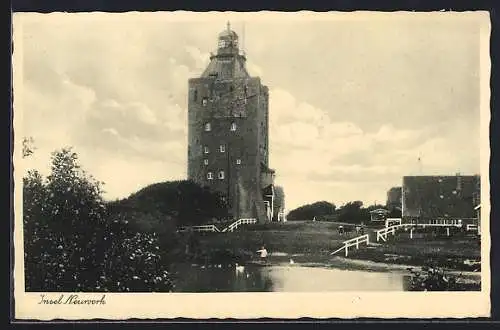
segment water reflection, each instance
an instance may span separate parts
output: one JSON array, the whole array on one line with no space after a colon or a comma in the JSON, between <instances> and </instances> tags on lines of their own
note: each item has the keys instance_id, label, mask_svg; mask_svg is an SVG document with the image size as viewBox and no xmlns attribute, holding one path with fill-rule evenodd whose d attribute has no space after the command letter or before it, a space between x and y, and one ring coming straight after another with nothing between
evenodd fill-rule
<instances>
[{"instance_id":1,"label":"water reflection","mask_svg":"<svg viewBox=\"0 0 500 330\"><path fill-rule=\"evenodd\" d=\"M293 266L269 266L265 267L252 265L240 269L233 267L210 267L188 266L177 268L177 282L175 291L180 292L311 292L353 291L402 291L407 290L407 279L402 274L382 272L355 271L315 267Z\"/></svg>"}]
</instances>

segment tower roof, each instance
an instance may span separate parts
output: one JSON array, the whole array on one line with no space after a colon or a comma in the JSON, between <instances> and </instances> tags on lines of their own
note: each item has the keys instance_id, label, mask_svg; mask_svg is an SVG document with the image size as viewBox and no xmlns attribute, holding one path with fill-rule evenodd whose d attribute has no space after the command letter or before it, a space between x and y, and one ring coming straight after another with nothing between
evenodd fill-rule
<instances>
[{"instance_id":1,"label":"tower roof","mask_svg":"<svg viewBox=\"0 0 500 330\"><path fill-rule=\"evenodd\" d=\"M230 26L230 22L227 22L227 28L223 31L219 33L219 38L227 38L238 39L238 35L232 30L231 30Z\"/></svg>"},{"instance_id":2,"label":"tower roof","mask_svg":"<svg viewBox=\"0 0 500 330\"><path fill-rule=\"evenodd\" d=\"M245 66L246 59L244 55L240 54L238 46L238 37L236 33L231 30L230 24L228 21L226 29L219 34L217 54L210 57L210 62L200 77L212 77L214 76L222 80L237 78L248 78L249 76Z\"/></svg>"}]
</instances>

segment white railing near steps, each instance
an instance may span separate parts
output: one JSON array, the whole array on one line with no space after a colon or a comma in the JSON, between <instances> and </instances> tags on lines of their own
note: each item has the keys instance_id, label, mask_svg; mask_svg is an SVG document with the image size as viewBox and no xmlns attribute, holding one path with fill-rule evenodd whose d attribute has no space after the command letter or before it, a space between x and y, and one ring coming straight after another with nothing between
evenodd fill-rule
<instances>
[{"instance_id":1,"label":"white railing near steps","mask_svg":"<svg viewBox=\"0 0 500 330\"><path fill-rule=\"evenodd\" d=\"M458 228L462 227L462 224L456 223L426 223L414 224L409 223L403 224L395 225L381 229L376 232L376 238L377 242L381 240L386 241L388 234L395 235L396 231L403 228L412 228L410 234L410 238L412 238L413 231L413 227L420 227L424 228L429 227L443 227L447 229L447 235L450 236L450 227L458 227ZM469 227L475 225L467 225L466 228L468 230L473 230L477 228Z\"/></svg>"},{"instance_id":2,"label":"white railing near steps","mask_svg":"<svg viewBox=\"0 0 500 330\"><path fill-rule=\"evenodd\" d=\"M216 226L212 224L213 225L204 225L187 227L183 227L179 228L178 232L183 232L191 230L191 231L202 232L220 232L220 231Z\"/></svg>"},{"instance_id":3,"label":"white railing near steps","mask_svg":"<svg viewBox=\"0 0 500 330\"><path fill-rule=\"evenodd\" d=\"M253 224L257 223L257 220L253 218L248 218L250 219L240 219L236 221L227 227L222 230L222 232L232 232L236 229L241 225L246 224Z\"/></svg>"},{"instance_id":4,"label":"white railing near steps","mask_svg":"<svg viewBox=\"0 0 500 330\"><path fill-rule=\"evenodd\" d=\"M397 230L406 227L410 227L414 225L410 224L397 224L399 225L395 225L381 229L377 231L376 232L376 238L377 242L380 240L386 241L387 239L388 234L390 234L395 235L396 231Z\"/></svg>"},{"instance_id":5,"label":"white railing near steps","mask_svg":"<svg viewBox=\"0 0 500 330\"><path fill-rule=\"evenodd\" d=\"M249 219L240 219L232 223L227 227L222 230L220 230L217 226L213 224L209 225L205 225L186 227L182 227L177 230L179 232L183 232L191 230L191 231L200 232L232 232L236 229L241 225L246 224L253 224L258 223L256 219L251 218Z\"/></svg>"},{"instance_id":6,"label":"white railing near steps","mask_svg":"<svg viewBox=\"0 0 500 330\"><path fill-rule=\"evenodd\" d=\"M478 229L478 225L474 224L467 224L466 226L466 230L469 231L475 230L476 232Z\"/></svg>"},{"instance_id":7,"label":"white railing near steps","mask_svg":"<svg viewBox=\"0 0 500 330\"><path fill-rule=\"evenodd\" d=\"M359 236L349 240L343 242L343 246L340 248L331 253L331 255L335 254L343 250L345 250L345 255L347 258L348 254L348 251L349 247L356 246L357 249L359 249L359 245L362 243L366 243L368 246L369 242L369 236L370 235L366 234L365 235Z\"/></svg>"}]
</instances>

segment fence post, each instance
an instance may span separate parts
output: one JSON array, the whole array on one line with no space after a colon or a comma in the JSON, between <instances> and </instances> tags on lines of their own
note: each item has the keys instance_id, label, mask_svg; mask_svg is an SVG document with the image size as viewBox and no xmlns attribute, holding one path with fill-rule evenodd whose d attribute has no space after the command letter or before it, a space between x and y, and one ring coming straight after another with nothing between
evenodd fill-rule
<instances>
[{"instance_id":1,"label":"fence post","mask_svg":"<svg viewBox=\"0 0 500 330\"><path fill-rule=\"evenodd\" d=\"M410 231L410 239L413 239L413 228L411 228Z\"/></svg>"},{"instance_id":2,"label":"fence post","mask_svg":"<svg viewBox=\"0 0 500 330\"><path fill-rule=\"evenodd\" d=\"M356 239L356 248L359 249L359 239Z\"/></svg>"},{"instance_id":3,"label":"fence post","mask_svg":"<svg viewBox=\"0 0 500 330\"><path fill-rule=\"evenodd\" d=\"M348 255L348 246L349 245L345 244L345 257L349 256Z\"/></svg>"}]
</instances>

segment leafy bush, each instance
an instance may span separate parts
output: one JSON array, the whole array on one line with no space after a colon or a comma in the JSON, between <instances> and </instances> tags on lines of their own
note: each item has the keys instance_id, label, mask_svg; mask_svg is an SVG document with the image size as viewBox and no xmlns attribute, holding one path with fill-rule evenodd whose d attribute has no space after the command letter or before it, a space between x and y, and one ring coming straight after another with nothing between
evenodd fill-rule
<instances>
[{"instance_id":1,"label":"leafy bush","mask_svg":"<svg viewBox=\"0 0 500 330\"><path fill-rule=\"evenodd\" d=\"M111 213L121 216L129 216L135 212L150 216L150 220L158 223L155 225L135 222L140 226L159 228L167 226L173 227L177 226L197 225L215 222L219 220L228 218L228 207L221 194L217 192L212 192L209 188L203 187L191 181L174 181L153 184L142 189L123 200L113 202L108 205ZM132 221L138 220L144 222L148 219L144 217L133 217Z\"/></svg>"},{"instance_id":2,"label":"leafy bush","mask_svg":"<svg viewBox=\"0 0 500 330\"><path fill-rule=\"evenodd\" d=\"M324 201L323 201L305 205L290 211L287 217L290 220L311 220L314 218L321 221L334 221L350 223L354 224L365 223L365 224L370 222L370 211L384 207L381 205L373 205L366 207L363 206L363 202L359 201L348 202L337 209L334 204Z\"/></svg>"},{"instance_id":3,"label":"leafy bush","mask_svg":"<svg viewBox=\"0 0 500 330\"><path fill-rule=\"evenodd\" d=\"M289 212L287 218L289 220L311 220L315 217L321 217L333 214L336 208L334 204L325 201L321 201L312 204L308 204L295 209Z\"/></svg>"},{"instance_id":4,"label":"leafy bush","mask_svg":"<svg viewBox=\"0 0 500 330\"><path fill-rule=\"evenodd\" d=\"M459 291L460 287L457 283L458 277L445 273L443 269L434 268L430 267L422 267L422 271L417 271L411 268L407 269L410 271L411 275L409 286L409 291Z\"/></svg>"},{"instance_id":5,"label":"leafy bush","mask_svg":"<svg viewBox=\"0 0 500 330\"><path fill-rule=\"evenodd\" d=\"M80 168L77 156L69 147L53 153L51 174L45 179L36 171L29 171L23 179L23 212L25 267L25 286L27 291L149 291L154 290L169 291L172 287L166 267L159 253L159 239L153 235L135 232L127 222L118 219L110 220L102 197L101 184Z\"/></svg>"}]
</instances>

